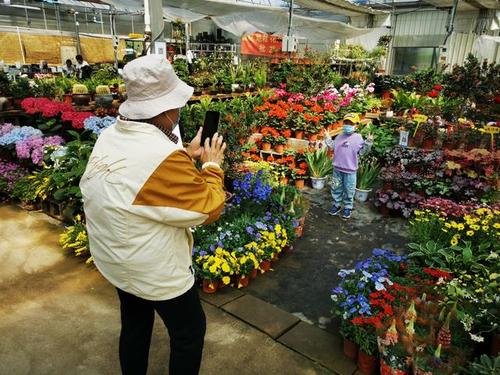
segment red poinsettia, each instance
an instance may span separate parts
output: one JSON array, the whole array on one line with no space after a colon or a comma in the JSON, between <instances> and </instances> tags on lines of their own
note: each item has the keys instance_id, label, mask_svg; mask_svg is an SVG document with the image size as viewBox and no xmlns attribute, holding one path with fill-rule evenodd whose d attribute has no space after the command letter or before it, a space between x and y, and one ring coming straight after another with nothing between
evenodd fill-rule
<instances>
[{"instance_id":1,"label":"red poinsettia","mask_svg":"<svg viewBox=\"0 0 500 375\"><path fill-rule=\"evenodd\" d=\"M433 87L433 89L437 91L441 91L443 88L443 86L439 84L435 84Z\"/></svg>"},{"instance_id":2,"label":"red poinsettia","mask_svg":"<svg viewBox=\"0 0 500 375\"><path fill-rule=\"evenodd\" d=\"M433 90L428 94L429 97L434 98L438 96L439 95L439 91Z\"/></svg>"}]
</instances>

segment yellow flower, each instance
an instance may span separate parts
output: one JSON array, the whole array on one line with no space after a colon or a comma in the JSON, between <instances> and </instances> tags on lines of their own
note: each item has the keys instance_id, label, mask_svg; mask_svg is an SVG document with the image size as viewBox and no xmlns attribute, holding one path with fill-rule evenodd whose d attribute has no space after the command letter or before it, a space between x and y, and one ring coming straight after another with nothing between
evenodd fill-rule
<instances>
[{"instance_id":1,"label":"yellow flower","mask_svg":"<svg viewBox=\"0 0 500 375\"><path fill-rule=\"evenodd\" d=\"M489 226L485 225L483 225L482 230L486 232L489 230Z\"/></svg>"},{"instance_id":2,"label":"yellow flower","mask_svg":"<svg viewBox=\"0 0 500 375\"><path fill-rule=\"evenodd\" d=\"M230 268L228 264L226 263L225 262L222 266L222 271L227 273L230 272Z\"/></svg>"},{"instance_id":3,"label":"yellow flower","mask_svg":"<svg viewBox=\"0 0 500 375\"><path fill-rule=\"evenodd\" d=\"M217 269L215 265L211 265L213 266L210 266L209 270L212 274L216 273Z\"/></svg>"},{"instance_id":4,"label":"yellow flower","mask_svg":"<svg viewBox=\"0 0 500 375\"><path fill-rule=\"evenodd\" d=\"M479 231L480 227L479 225L472 225L471 227L472 229L477 231L478 229Z\"/></svg>"},{"instance_id":5,"label":"yellow flower","mask_svg":"<svg viewBox=\"0 0 500 375\"><path fill-rule=\"evenodd\" d=\"M222 279L222 282L225 284L223 285L228 285L230 282L230 278L228 276L224 276Z\"/></svg>"},{"instance_id":6,"label":"yellow flower","mask_svg":"<svg viewBox=\"0 0 500 375\"><path fill-rule=\"evenodd\" d=\"M464 231L464 225L461 223L457 225L458 230L462 231L463 229Z\"/></svg>"},{"instance_id":7,"label":"yellow flower","mask_svg":"<svg viewBox=\"0 0 500 375\"><path fill-rule=\"evenodd\" d=\"M470 230L466 232L467 236L473 236L474 235L474 231Z\"/></svg>"},{"instance_id":8,"label":"yellow flower","mask_svg":"<svg viewBox=\"0 0 500 375\"><path fill-rule=\"evenodd\" d=\"M500 229L500 223L494 223L493 227L496 229Z\"/></svg>"},{"instance_id":9,"label":"yellow flower","mask_svg":"<svg viewBox=\"0 0 500 375\"><path fill-rule=\"evenodd\" d=\"M452 246L456 246L458 243L458 241L456 237L453 237L450 242L450 243Z\"/></svg>"}]
</instances>

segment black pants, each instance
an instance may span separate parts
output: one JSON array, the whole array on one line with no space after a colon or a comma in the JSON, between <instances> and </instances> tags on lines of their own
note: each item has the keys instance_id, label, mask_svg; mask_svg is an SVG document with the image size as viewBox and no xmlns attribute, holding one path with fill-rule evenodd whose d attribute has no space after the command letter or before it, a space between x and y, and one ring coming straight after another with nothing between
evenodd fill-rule
<instances>
[{"instance_id":1,"label":"black pants","mask_svg":"<svg viewBox=\"0 0 500 375\"><path fill-rule=\"evenodd\" d=\"M145 375L147 371L149 351L154 320L154 311L159 314L168 330L170 338L170 352L169 375L195 375L199 373L206 327L206 318L199 299L197 290L194 285L188 292L171 300L157 301L151 301L143 299L118 289L118 293L121 304L121 316L122 326L120 338L119 352L121 368L124 375Z\"/></svg>"}]
</instances>

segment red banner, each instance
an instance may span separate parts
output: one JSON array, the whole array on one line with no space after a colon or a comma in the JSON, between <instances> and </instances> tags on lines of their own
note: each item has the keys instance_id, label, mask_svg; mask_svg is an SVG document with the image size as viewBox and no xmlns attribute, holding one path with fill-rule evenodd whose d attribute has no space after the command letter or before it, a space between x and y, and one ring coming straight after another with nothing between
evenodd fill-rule
<instances>
[{"instance_id":1,"label":"red banner","mask_svg":"<svg viewBox=\"0 0 500 375\"><path fill-rule=\"evenodd\" d=\"M285 58L289 55L282 51L282 42L283 36L279 35L271 35L264 33L258 32L253 33L245 35L241 38L241 55L247 55L260 56L276 58Z\"/></svg>"}]
</instances>

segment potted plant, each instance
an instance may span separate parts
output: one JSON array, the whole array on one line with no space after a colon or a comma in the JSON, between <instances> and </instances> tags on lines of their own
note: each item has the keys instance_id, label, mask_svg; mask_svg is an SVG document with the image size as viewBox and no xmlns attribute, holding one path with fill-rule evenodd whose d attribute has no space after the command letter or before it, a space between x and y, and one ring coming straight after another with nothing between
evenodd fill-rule
<instances>
[{"instance_id":1,"label":"potted plant","mask_svg":"<svg viewBox=\"0 0 500 375\"><path fill-rule=\"evenodd\" d=\"M96 88L96 92L95 96L96 106L104 108L110 108L112 104L113 100L113 97L111 93L109 86L105 85L98 85Z\"/></svg>"},{"instance_id":2,"label":"potted plant","mask_svg":"<svg viewBox=\"0 0 500 375\"><path fill-rule=\"evenodd\" d=\"M375 331L372 327L362 326L358 328L356 334L356 341L359 345L358 360L357 359L358 368L361 372L367 375L374 375L378 369L378 365L377 356L378 352L377 341Z\"/></svg>"},{"instance_id":3,"label":"potted plant","mask_svg":"<svg viewBox=\"0 0 500 375\"><path fill-rule=\"evenodd\" d=\"M358 356L359 349L359 345L355 342L356 338L356 333L357 327L349 321L345 319L342 319L340 325L340 333L343 338L343 349L344 355L353 360L357 360Z\"/></svg>"},{"instance_id":4,"label":"potted plant","mask_svg":"<svg viewBox=\"0 0 500 375\"><path fill-rule=\"evenodd\" d=\"M294 181L295 187L298 189L303 189L305 185L305 179L307 178L307 174L306 170L299 168L294 168L291 173L291 177Z\"/></svg>"},{"instance_id":5,"label":"potted plant","mask_svg":"<svg viewBox=\"0 0 500 375\"><path fill-rule=\"evenodd\" d=\"M256 70L255 72L254 79L257 89L262 89L266 86L267 82L267 69L266 67L262 67L262 68Z\"/></svg>"},{"instance_id":6,"label":"potted plant","mask_svg":"<svg viewBox=\"0 0 500 375\"><path fill-rule=\"evenodd\" d=\"M309 152L305 153L307 163L309 170L313 188L316 189L323 189L325 185L327 177L332 174L333 168L332 161L330 157L328 156L326 147L322 147L313 152Z\"/></svg>"},{"instance_id":7,"label":"potted plant","mask_svg":"<svg viewBox=\"0 0 500 375\"><path fill-rule=\"evenodd\" d=\"M88 88L83 84L74 84L72 90L73 96L73 103L76 105L82 106L86 106L90 103L91 97L89 93Z\"/></svg>"},{"instance_id":8,"label":"potted plant","mask_svg":"<svg viewBox=\"0 0 500 375\"><path fill-rule=\"evenodd\" d=\"M282 154L284 152L284 148L287 142L287 140L284 136L280 135L276 137L275 136L272 142L275 152L278 153Z\"/></svg>"},{"instance_id":9,"label":"potted plant","mask_svg":"<svg viewBox=\"0 0 500 375\"><path fill-rule=\"evenodd\" d=\"M376 158L370 157L372 158L361 158L357 172L357 186L355 190L355 198L361 202L365 202L368 198L368 196L372 189L379 175L381 170L381 166Z\"/></svg>"},{"instance_id":10,"label":"potted plant","mask_svg":"<svg viewBox=\"0 0 500 375\"><path fill-rule=\"evenodd\" d=\"M15 81L11 83L10 91L13 98L13 103L15 108L21 108L21 102L24 98L33 96L33 91L31 87L30 82L27 78L19 78Z\"/></svg>"},{"instance_id":11,"label":"potted plant","mask_svg":"<svg viewBox=\"0 0 500 375\"><path fill-rule=\"evenodd\" d=\"M269 134L268 135L264 135L261 139L261 149L264 151L270 151L275 138L274 137L273 135Z\"/></svg>"}]
</instances>

